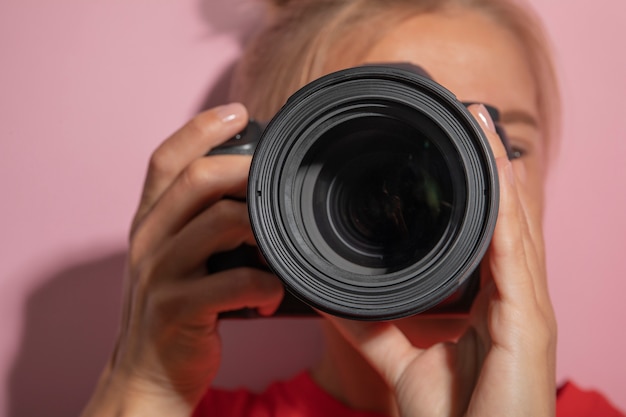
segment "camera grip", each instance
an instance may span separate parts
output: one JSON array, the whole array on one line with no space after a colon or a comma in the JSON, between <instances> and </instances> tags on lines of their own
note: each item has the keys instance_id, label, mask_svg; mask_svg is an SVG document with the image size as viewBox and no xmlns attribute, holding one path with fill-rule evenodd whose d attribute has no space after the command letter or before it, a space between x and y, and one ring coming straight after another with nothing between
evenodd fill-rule
<instances>
[{"instance_id":1,"label":"camera grip","mask_svg":"<svg viewBox=\"0 0 626 417\"><path fill-rule=\"evenodd\" d=\"M265 125L258 122L253 119L250 119L245 129L221 145L211 150L207 155L253 155L256 146L263 132Z\"/></svg>"}]
</instances>

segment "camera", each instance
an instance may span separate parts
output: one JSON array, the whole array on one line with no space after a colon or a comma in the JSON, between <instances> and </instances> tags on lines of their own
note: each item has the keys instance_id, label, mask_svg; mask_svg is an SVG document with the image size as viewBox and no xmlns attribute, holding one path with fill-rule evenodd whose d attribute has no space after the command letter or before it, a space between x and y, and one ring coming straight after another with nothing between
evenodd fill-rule
<instances>
[{"instance_id":1,"label":"camera","mask_svg":"<svg viewBox=\"0 0 626 417\"><path fill-rule=\"evenodd\" d=\"M493 234L498 210L499 192L497 171L489 144L481 129L467 109L453 94L430 78L421 68L408 64L362 65L332 73L310 83L295 92L266 126L252 121L245 130L209 154L253 154L246 197L252 228L259 249L250 247L212 256L206 264L213 271L245 265L269 268L283 281L287 295L277 314L290 315L314 314L315 309L334 315L356 320L390 320L418 314L455 314L468 312L479 287L478 268ZM506 136L497 122L497 109L487 107L508 150ZM251 312L234 312L235 317Z\"/></svg>"}]
</instances>

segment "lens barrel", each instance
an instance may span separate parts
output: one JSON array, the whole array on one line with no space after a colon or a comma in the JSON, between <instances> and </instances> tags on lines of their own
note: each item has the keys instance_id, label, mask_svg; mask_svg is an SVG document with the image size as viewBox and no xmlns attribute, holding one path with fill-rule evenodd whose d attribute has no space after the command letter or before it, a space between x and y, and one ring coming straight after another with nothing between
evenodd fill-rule
<instances>
[{"instance_id":1,"label":"lens barrel","mask_svg":"<svg viewBox=\"0 0 626 417\"><path fill-rule=\"evenodd\" d=\"M281 278L289 291L307 304L330 314L361 320L388 320L416 314L436 306L464 285L479 264L491 239L497 214L498 196L497 172L490 147L482 131L466 108L447 90L427 77L401 67L368 65L332 73L309 84L294 94L266 127L255 151L249 176L248 203L251 222L258 246L271 269Z\"/></svg>"}]
</instances>

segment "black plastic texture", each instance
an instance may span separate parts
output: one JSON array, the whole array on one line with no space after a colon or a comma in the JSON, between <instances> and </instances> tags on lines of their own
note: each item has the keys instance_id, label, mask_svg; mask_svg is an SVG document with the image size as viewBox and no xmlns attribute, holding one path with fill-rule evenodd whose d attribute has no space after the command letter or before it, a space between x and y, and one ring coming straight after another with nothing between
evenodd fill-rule
<instances>
[{"instance_id":1,"label":"black plastic texture","mask_svg":"<svg viewBox=\"0 0 626 417\"><path fill-rule=\"evenodd\" d=\"M254 152L264 130L264 125L252 119L251 119L245 129L221 145L211 150L210 155L253 155Z\"/></svg>"}]
</instances>

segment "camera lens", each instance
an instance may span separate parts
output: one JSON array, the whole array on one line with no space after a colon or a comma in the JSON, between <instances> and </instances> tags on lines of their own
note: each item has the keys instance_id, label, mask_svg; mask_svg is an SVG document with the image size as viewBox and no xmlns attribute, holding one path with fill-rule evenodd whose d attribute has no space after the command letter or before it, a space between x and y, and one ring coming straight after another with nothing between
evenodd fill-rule
<instances>
[{"instance_id":1,"label":"camera lens","mask_svg":"<svg viewBox=\"0 0 626 417\"><path fill-rule=\"evenodd\" d=\"M424 130L424 121L408 123L383 113L372 115L367 113L353 116L326 131L307 154L300 166L299 178L303 178L298 206L302 211L302 223L307 236L323 258L339 267L369 275L394 272L419 262L436 247L449 225L454 196L450 169L437 145L431 139L434 128L427 134Z\"/></svg>"},{"instance_id":2,"label":"camera lens","mask_svg":"<svg viewBox=\"0 0 626 417\"><path fill-rule=\"evenodd\" d=\"M267 126L255 151L249 177L248 202L252 227L259 247L269 265L283 281L290 292L308 304L331 314L361 320L385 320L416 314L434 307L464 285L479 264L491 238L497 212L498 193L496 169L486 138L468 111L452 94L428 78L404 69L385 66L364 66L331 74L306 86L293 96Z\"/></svg>"}]
</instances>

